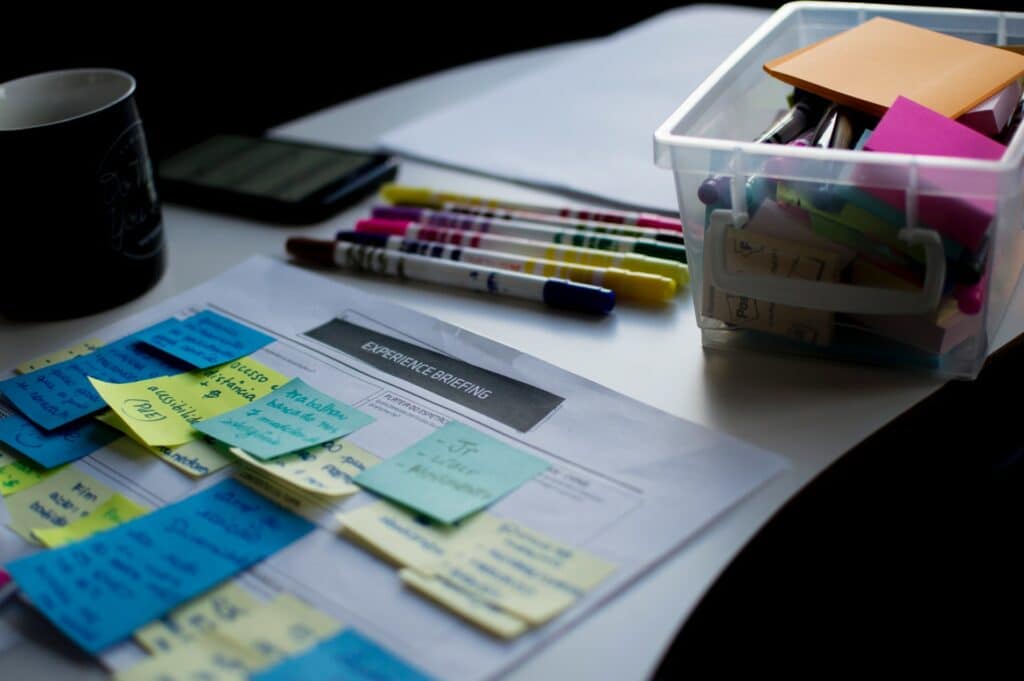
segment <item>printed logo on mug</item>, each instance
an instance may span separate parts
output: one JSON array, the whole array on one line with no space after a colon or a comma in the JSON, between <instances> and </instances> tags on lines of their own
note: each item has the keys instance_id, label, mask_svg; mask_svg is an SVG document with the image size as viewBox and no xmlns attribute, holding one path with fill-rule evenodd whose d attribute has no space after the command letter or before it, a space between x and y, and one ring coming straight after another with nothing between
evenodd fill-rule
<instances>
[{"instance_id":1,"label":"printed logo on mug","mask_svg":"<svg viewBox=\"0 0 1024 681\"><path fill-rule=\"evenodd\" d=\"M161 213L143 127L134 99L136 81L127 73L112 69L75 69L35 74L0 84L0 165L5 181L0 187L0 249L6 256L0 268L0 313L12 318L53 319L84 315L118 305L144 293L160 279L165 267L165 249Z\"/></svg>"}]
</instances>

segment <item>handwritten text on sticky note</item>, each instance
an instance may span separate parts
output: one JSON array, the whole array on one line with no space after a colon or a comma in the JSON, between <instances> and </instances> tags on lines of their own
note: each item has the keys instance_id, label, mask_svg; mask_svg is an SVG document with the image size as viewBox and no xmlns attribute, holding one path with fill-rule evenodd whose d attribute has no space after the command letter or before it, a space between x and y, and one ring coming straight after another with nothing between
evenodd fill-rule
<instances>
[{"instance_id":1,"label":"handwritten text on sticky note","mask_svg":"<svg viewBox=\"0 0 1024 681\"><path fill-rule=\"evenodd\" d=\"M87 538L98 532L113 528L148 512L147 508L118 493L114 493L87 515L66 525L33 530L32 535L45 546L54 548Z\"/></svg>"},{"instance_id":2,"label":"handwritten text on sticky note","mask_svg":"<svg viewBox=\"0 0 1024 681\"><path fill-rule=\"evenodd\" d=\"M37 543L32 534L33 530L51 527L61 528L66 527L87 516L113 495L114 491L84 472L72 466L65 466L35 485L5 501L10 517L9 526L28 541Z\"/></svg>"},{"instance_id":3,"label":"handwritten text on sticky note","mask_svg":"<svg viewBox=\"0 0 1024 681\"><path fill-rule=\"evenodd\" d=\"M279 389L247 406L198 423L195 428L214 438L242 449L259 459L267 459L317 445L346 435L372 422L374 418L346 404L320 392L296 378Z\"/></svg>"},{"instance_id":4,"label":"handwritten text on sticky note","mask_svg":"<svg viewBox=\"0 0 1024 681\"><path fill-rule=\"evenodd\" d=\"M361 474L355 479L356 483L444 523L452 523L490 504L546 469L549 465L539 458L517 449L457 422L451 422L419 442L415 443L396 456Z\"/></svg>"},{"instance_id":5,"label":"handwritten text on sticky note","mask_svg":"<svg viewBox=\"0 0 1024 681\"><path fill-rule=\"evenodd\" d=\"M140 333L138 339L200 369L222 364L250 354L273 341L272 337L214 312L206 310L184 320Z\"/></svg>"},{"instance_id":6,"label":"handwritten text on sticky note","mask_svg":"<svg viewBox=\"0 0 1024 681\"><path fill-rule=\"evenodd\" d=\"M160 616L185 601L209 589L307 534L313 526L235 481L228 479L191 497L74 544L29 556L7 566L25 595L41 613L88 652L95 653L123 639L144 624Z\"/></svg>"},{"instance_id":7,"label":"handwritten text on sticky note","mask_svg":"<svg viewBox=\"0 0 1024 681\"><path fill-rule=\"evenodd\" d=\"M53 430L44 430L19 414L12 414L0 420L0 441L12 449L29 458L44 468L52 468L83 457L121 437L118 431L103 424L89 419L75 422Z\"/></svg>"}]
</instances>

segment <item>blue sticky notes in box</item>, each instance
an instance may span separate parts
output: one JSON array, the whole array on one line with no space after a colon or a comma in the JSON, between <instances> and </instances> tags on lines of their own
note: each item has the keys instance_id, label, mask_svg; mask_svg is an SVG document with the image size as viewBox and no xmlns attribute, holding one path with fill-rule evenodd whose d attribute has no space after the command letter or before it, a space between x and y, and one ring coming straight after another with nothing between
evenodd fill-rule
<instances>
[{"instance_id":1,"label":"blue sticky notes in box","mask_svg":"<svg viewBox=\"0 0 1024 681\"><path fill-rule=\"evenodd\" d=\"M0 441L15 451L27 457L44 468L50 469L81 458L121 437L122 433L94 419L88 419L69 424L50 431L43 430L19 414L14 413L0 419Z\"/></svg>"},{"instance_id":2,"label":"blue sticky notes in box","mask_svg":"<svg viewBox=\"0 0 1024 681\"><path fill-rule=\"evenodd\" d=\"M301 538L313 529L313 525L230 479L186 499L74 544L25 557L6 566L24 595L49 620L85 650L93 654L130 636L135 630Z\"/></svg>"},{"instance_id":3,"label":"blue sticky notes in box","mask_svg":"<svg viewBox=\"0 0 1024 681\"><path fill-rule=\"evenodd\" d=\"M272 337L207 309L182 321L169 319L171 323L158 325L137 334L138 339L199 369L203 369L228 362L250 354L273 341Z\"/></svg>"},{"instance_id":4,"label":"blue sticky notes in box","mask_svg":"<svg viewBox=\"0 0 1024 681\"><path fill-rule=\"evenodd\" d=\"M53 430L107 406L88 381L89 376L108 382L123 383L189 371L192 367L149 348L139 341L137 333L102 347L91 353L0 382L0 392L26 417L46 430ZM173 319L162 322L147 330L169 326Z\"/></svg>"},{"instance_id":5,"label":"blue sticky notes in box","mask_svg":"<svg viewBox=\"0 0 1024 681\"><path fill-rule=\"evenodd\" d=\"M336 636L321 643L304 654L287 659L268 669L250 676L252 681L294 681L300 679L315 679L319 681L430 681L430 678L352 629L346 629Z\"/></svg>"},{"instance_id":6,"label":"blue sticky notes in box","mask_svg":"<svg viewBox=\"0 0 1024 681\"><path fill-rule=\"evenodd\" d=\"M361 473L353 479L355 483L443 523L450 524L487 506L548 468L548 464L541 459L453 421L389 459Z\"/></svg>"},{"instance_id":7,"label":"blue sticky notes in box","mask_svg":"<svg viewBox=\"0 0 1024 681\"><path fill-rule=\"evenodd\" d=\"M263 461L291 452L311 447L346 435L372 422L372 417L311 387L297 377L278 389L248 405L194 424L195 428L207 435L230 445L237 446Z\"/></svg>"}]
</instances>

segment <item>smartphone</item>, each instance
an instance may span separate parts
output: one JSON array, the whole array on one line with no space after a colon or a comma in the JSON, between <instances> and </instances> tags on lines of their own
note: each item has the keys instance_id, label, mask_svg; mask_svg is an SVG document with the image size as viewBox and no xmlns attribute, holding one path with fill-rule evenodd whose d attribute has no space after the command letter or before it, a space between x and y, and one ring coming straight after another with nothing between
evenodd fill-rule
<instances>
[{"instance_id":1,"label":"smartphone","mask_svg":"<svg viewBox=\"0 0 1024 681\"><path fill-rule=\"evenodd\" d=\"M234 214L263 221L291 224L308 224L321 221L375 191L380 184L395 178L398 164L388 156L341 148L268 138L229 134L218 134L159 163L160 194L164 200L215 211Z\"/></svg>"}]
</instances>

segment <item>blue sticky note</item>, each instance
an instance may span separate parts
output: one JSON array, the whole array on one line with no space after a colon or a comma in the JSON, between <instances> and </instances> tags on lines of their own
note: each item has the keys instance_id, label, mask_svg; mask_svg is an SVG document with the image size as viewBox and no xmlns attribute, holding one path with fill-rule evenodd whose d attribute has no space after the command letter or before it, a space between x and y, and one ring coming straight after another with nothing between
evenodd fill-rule
<instances>
[{"instance_id":1,"label":"blue sticky note","mask_svg":"<svg viewBox=\"0 0 1024 681\"><path fill-rule=\"evenodd\" d=\"M29 556L6 566L25 596L48 619L86 651L94 654L130 636L136 629L223 582L312 531L313 525L252 491L231 478L186 499L76 543Z\"/></svg>"},{"instance_id":2,"label":"blue sticky note","mask_svg":"<svg viewBox=\"0 0 1024 681\"><path fill-rule=\"evenodd\" d=\"M361 473L353 479L355 483L446 524L450 524L485 507L548 468L548 464L535 456L512 447L464 425L453 421L389 459Z\"/></svg>"},{"instance_id":3,"label":"blue sticky note","mask_svg":"<svg viewBox=\"0 0 1024 681\"><path fill-rule=\"evenodd\" d=\"M430 681L430 678L352 629L346 629L336 636L321 643L304 654L287 659L272 667L251 676L251 681L295 681L301 679L314 679L321 681Z\"/></svg>"},{"instance_id":4,"label":"blue sticky note","mask_svg":"<svg viewBox=\"0 0 1024 681\"><path fill-rule=\"evenodd\" d=\"M136 335L140 340L200 369L204 369L246 356L272 342L274 338L207 309L183 321L169 320L177 323L157 326Z\"/></svg>"},{"instance_id":5,"label":"blue sticky note","mask_svg":"<svg viewBox=\"0 0 1024 681\"><path fill-rule=\"evenodd\" d=\"M86 456L122 436L119 431L93 419L88 419L66 425L50 431L43 430L19 414L11 414L5 418L0 419L0 441L19 453L29 458L44 468L53 468Z\"/></svg>"},{"instance_id":6,"label":"blue sticky note","mask_svg":"<svg viewBox=\"0 0 1024 681\"><path fill-rule=\"evenodd\" d=\"M318 391L297 378L248 405L196 423L194 427L205 434L230 445L236 446L262 460L307 448L344 436L372 422L373 418L349 405Z\"/></svg>"},{"instance_id":7,"label":"blue sticky note","mask_svg":"<svg viewBox=\"0 0 1024 681\"><path fill-rule=\"evenodd\" d=\"M89 354L0 382L0 391L26 417L46 430L53 430L107 406L87 380L88 375L107 382L122 383L189 371L192 367L178 360L167 357L139 342L137 333L100 348ZM175 320L166 320L149 329L164 327Z\"/></svg>"}]
</instances>

